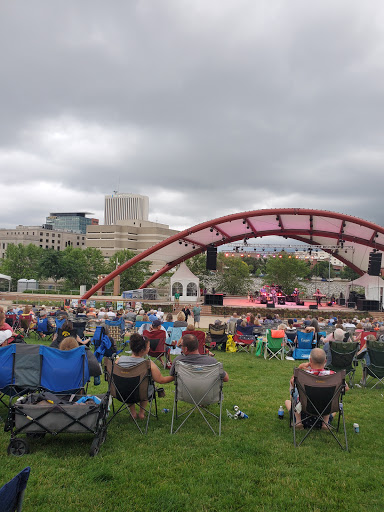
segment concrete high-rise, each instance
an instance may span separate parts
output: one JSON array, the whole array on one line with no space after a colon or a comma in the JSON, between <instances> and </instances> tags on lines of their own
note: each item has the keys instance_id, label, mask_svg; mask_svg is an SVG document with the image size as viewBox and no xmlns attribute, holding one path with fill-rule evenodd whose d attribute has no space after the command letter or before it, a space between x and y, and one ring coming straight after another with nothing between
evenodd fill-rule
<instances>
[{"instance_id":1,"label":"concrete high-rise","mask_svg":"<svg viewBox=\"0 0 384 512\"><path fill-rule=\"evenodd\" d=\"M114 194L105 196L104 223L106 225L116 225L117 221L132 220L142 220L147 221L149 212L149 198L146 196L135 194L116 193L118 194Z\"/></svg>"}]
</instances>

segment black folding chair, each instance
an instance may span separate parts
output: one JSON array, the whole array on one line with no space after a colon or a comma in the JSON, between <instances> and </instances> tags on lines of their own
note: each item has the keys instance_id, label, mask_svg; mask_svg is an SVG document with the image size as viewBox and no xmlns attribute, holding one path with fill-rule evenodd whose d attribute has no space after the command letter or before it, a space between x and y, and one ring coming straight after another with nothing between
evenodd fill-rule
<instances>
[{"instance_id":1,"label":"black folding chair","mask_svg":"<svg viewBox=\"0 0 384 512\"><path fill-rule=\"evenodd\" d=\"M107 426L114 419L116 415L125 410L129 413L135 424L141 434L147 434L150 417L158 419L155 387L152 379L151 368L151 362L149 359L139 363L134 366L126 368L115 363L115 358L111 359L105 359L105 368L110 394L112 398L112 407L113 415L108 419ZM137 421L132 415L129 405L136 404L147 412L147 419L144 432ZM141 402L149 402L149 408L145 409L141 406ZM114 400L121 402L120 406L115 411ZM155 406L155 414L152 413L152 404L154 400Z\"/></svg>"},{"instance_id":2,"label":"black folding chair","mask_svg":"<svg viewBox=\"0 0 384 512\"><path fill-rule=\"evenodd\" d=\"M330 341L329 345L331 353L331 363L327 367L327 368L336 372L343 370L345 370L349 381L349 386L353 387L354 383L355 367L355 363L357 367L357 361L355 357L357 353L358 349L358 342L346 342Z\"/></svg>"},{"instance_id":3,"label":"black folding chair","mask_svg":"<svg viewBox=\"0 0 384 512\"><path fill-rule=\"evenodd\" d=\"M293 434L294 446L300 446L315 428L320 428L324 425L342 449L348 450L348 445L344 413L344 409L342 399L345 392L345 370L326 376L321 376L308 373L295 367L294 372L294 387L291 394L291 417L293 429ZM337 428L329 423L324 421L324 417L338 411L338 417ZM298 425L302 425L306 431L299 443L297 443L296 432ZM344 437L344 446L335 432L339 432L341 418L343 423ZM301 421L296 421L295 411L301 414ZM295 393L297 389L299 397L299 402L296 401Z\"/></svg>"},{"instance_id":4,"label":"black folding chair","mask_svg":"<svg viewBox=\"0 0 384 512\"><path fill-rule=\"evenodd\" d=\"M380 341L371 341L367 340L366 345L367 353L369 357L363 365L363 371L362 384L366 387L368 382L373 379L377 379L373 386L372 385L371 390L379 384L384 384L384 343Z\"/></svg>"}]
</instances>

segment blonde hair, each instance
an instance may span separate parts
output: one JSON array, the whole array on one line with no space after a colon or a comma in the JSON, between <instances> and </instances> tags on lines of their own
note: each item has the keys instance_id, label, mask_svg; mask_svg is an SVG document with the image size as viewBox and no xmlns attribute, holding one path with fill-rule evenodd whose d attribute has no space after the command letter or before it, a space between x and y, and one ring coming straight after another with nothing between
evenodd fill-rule
<instances>
[{"instance_id":1,"label":"blonde hair","mask_svg":"<svg viewBox=\"0 0 384 512\"><path fill-rule=\"evenodd\" d=\"M177 321L185 321L185 314L181 311L180 311L177 316Z\"/></svg>"},{"instance_id":2,"label":"blonde hair","mask_svg":"<svg viewBox=\"0 0 384 512\"><path fill-rule=\"evenodd\" d=\"M192 324L188 324L187 326L187 330L190 331L194 331L194 325Z\"/></svg>"}]
</instances>

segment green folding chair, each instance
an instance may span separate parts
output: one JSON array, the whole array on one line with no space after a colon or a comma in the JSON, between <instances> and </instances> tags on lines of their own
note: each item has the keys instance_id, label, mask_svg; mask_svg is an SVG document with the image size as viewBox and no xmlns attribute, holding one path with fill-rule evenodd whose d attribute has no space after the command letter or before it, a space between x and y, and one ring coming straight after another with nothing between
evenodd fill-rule
<instances>
[{"instance_id":1,"label":"green folding chair","mask_svg":"<svg viewBox=\"0 0 384 512\"><path fill-rule=\"evenodd\" d=\"M266 335L267 339L266 340L264 350L264 358L269 360L274 358L282 360L284 359L284 344L285 336L277 337L277 333L281 333L281 331L272 330L267 328Z\"/></svg>"}]
</instances>

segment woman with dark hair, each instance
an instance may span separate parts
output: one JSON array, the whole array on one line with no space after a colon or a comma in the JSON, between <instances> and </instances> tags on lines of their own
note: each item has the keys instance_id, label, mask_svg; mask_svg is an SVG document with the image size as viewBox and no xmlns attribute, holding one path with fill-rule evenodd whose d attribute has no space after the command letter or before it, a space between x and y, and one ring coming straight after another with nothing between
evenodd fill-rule
<instances>
[{"instance_id":1,"label":"woman with dark hair","mask_svg":"<svg viewBox=\"0 0 384 512\"><path fill-rule=\"evenodd\" d=\"M145 360L150 348L150 340L136 333L131 335L130 340L130 347L132 352L132 356L122 356L116 359L116 363L123 368L129 368L138 364ZM173 381L175 377L168 376L166 377L162 375L159 369L153 361L151 361L151 369L152 379L156 382L162 384L168 383ZM140 404L140 409L138 415L136 411L135 404L131 404L129 405L132 417L136 419L145 419L145 409L148 401L142 401Z\"/></svg>"},{"instance_id":2,"label":"woman with dark hair","mask_svg":"<svg viewBox=\"0 0 384 512\"><path fill-rule=\"evenodd\" d=\"M89 341L83 341L78 335L76 330L73 326L73 322L66 320L62 326L62 327L57 330L53 337L53 340L50 346L52 348L58 348L63 339L67 337L72 337L76 340L78 344L87 344Z\"/></svg>"}]
</instances>

